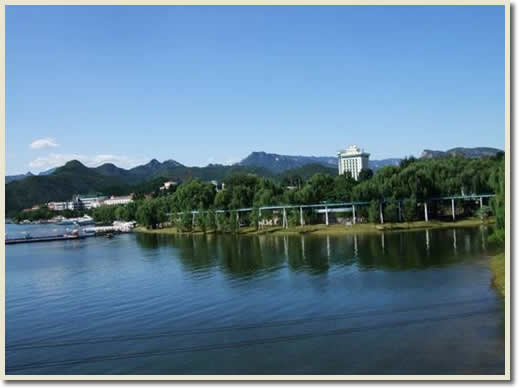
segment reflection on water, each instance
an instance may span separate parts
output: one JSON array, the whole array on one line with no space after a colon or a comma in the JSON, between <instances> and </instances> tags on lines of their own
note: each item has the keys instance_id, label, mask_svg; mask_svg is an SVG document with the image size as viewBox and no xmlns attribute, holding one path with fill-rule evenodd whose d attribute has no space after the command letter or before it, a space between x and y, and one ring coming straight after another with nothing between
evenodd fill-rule
<instances>
[{"instance_id":1,"label":"reflection on water","mask_svg":"<svg viewBox=\"0 0 518 388\"><path fill-rule=\"evenodd\" d=\"M252 275L262 271L275 271L287 266L294 270L303 270L316 274L328 271L331 266L351 265L363 270L389 269L394 270L413 270L444 266L458 262L473 259L474 247L478 256L486 253L487 226L476 228L427 230L399 232L382 232L374 234L349 234L340 236L294 235L280 235L238 236L209 234L205 235L158 235L138 234L136 239L141 248L154 250L160 247L168 246L172 248L186 269L197 270L218 266L232 274ZM462 234L463 244L457 249L457 233Z\"/></svg>"},{"instance_id":2,"label":"reflection on water","mask_svg":"<svg viewBox=\"0 0 518 388\"><path fill-rule=\"evenodd\" d=\"M91 238L79 241L6 246L6 369L11 374L503 374L504 360L504 314L501 300L490 286L491 274L487 264L487 227L475 228L426 230L336 236L330 235L237 236L225 235L168 236L136 234L120 235L113 239ZM19 225L8 225L14 232Z\"/></svg>"}]
</instances>

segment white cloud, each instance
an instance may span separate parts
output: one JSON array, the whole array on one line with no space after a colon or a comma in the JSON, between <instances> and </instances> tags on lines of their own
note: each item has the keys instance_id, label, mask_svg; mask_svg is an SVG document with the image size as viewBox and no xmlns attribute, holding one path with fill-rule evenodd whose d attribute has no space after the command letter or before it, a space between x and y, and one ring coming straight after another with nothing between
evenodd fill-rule
<instances>
[{"instance_id":1,"label":"white cloud","mask_svg":"<svg viewBox=\"0 0 518 388\"><path fill-rule=\"evenodd\" d=\"M72 160L77 160L89 167L96 167L106 163L112 163L121 168L130 168L148 162L144 159L134 159L126 156L107 154L90 155L76 154L68 154L52 153L46 156L38 157L29 163L30 168L36 170L45 170L56 167L59 167Z\"/></svg>"},{"instance_id":2,"label":"white cloud","mask_svg":"<svg viewBox=\"0 0 518 388\"><path fill-rule=\"evenodd\" d=\"M44 138L38 139L32 142L29 146L32 149L40 149L48 147L57 147L58 145L55 140L55 139L48 137Z\"/></svg>"}]
</instances>

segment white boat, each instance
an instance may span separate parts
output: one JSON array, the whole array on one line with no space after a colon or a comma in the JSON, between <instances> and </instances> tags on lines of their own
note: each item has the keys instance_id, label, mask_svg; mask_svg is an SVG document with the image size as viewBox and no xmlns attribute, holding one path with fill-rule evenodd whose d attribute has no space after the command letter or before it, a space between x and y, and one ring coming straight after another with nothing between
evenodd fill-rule
<instances>
[{"instance_id":1,"label":"white boat","mask_svg":"<svg viewBox=\"0 0 518 388\"><path fill-rule=\"evenodd\" d=\"M82 226L85 225L90 225L95 224L95 222L93 218L87 215L84 215L84 216L77 219L77 223Z\"/></svg>"},{"instance_id":2,"label":"white boat","mask_svg":"<svg viewBox=\"0 0 518 388\"><path fill-rule=\"evenodd\" d=\"M62 220L57 224L62 225L70 225L77 224L81 226L87 225L91 225L95 223L93 218L87 215L82 216L84 217L71 218Z\"/></svg>"}]
</instances>

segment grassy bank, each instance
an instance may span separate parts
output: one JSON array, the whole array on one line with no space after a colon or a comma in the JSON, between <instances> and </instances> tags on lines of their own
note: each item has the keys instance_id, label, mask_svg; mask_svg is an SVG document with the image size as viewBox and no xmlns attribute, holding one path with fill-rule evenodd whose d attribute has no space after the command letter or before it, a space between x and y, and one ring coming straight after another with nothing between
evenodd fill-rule
<instances>
[{"instance_id":1,"label":"grassy bank","mask_svg":"<svg viewBox=\"0 0 518 388\"><path fill-rule=\"evenodd\" d=\"M493 273L493 277L492 281L493 285L499 293L503 296L505 296L505 255L502 251L502 253L492 256L490 260L490 266Z\"/></svg>"},{"instance_id":2,"label":"grassy bank","mask_svg":"<svg viewBox=\"0 0 518 388\"><path fill-rule=\"evenodd\" d=\"M418 229L431 228L444 228L474 226L484 224L479 218L470 218L454 222L438 221L431 221L427 222L423 221L379 224L367 223L346 226L339 224L335 224L327 226L322 224L291 227L285 230L279 226L269 227L264 228L257 231L252 227L243 227L238 230L237 234L244 235L253 235L272 234L276 235L295 234L310 234L339 235L365 233L376 233L382 231ZM204 234L200 229L192 232L181 232L175 227L171 227L159 229L147 229L143 227L138 227L134 231L143 233L171 235L169 234ZM495 220L491 218L485 223L491 223ZM205 233L215 233L215 230L210 230Z\"/></svg>"}]
</instances>

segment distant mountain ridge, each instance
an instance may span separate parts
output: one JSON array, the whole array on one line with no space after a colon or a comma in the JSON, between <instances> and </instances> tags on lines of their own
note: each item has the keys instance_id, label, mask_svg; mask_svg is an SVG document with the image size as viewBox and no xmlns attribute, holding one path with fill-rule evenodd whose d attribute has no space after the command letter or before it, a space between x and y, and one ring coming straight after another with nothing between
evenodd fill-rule
<instances>
[{"instance_id":1,"label":"distant mountain ridge","mask_svg":"<svg viewBox=\"0 0 518 388\"><path fill-rule=\"evenodd\" d=\"M34 176L34 173L33 175L30 171L25 174L21 174L8 176L5 177L5 182L6 184L17 180L23 179L30 176ZM52 173L57 169L55 168L51 168L51 169L44 171L43 171L36 175L40 176L43 176L48 175Z\"/></svg>"},{"instance_id":2,"label":"distant mountain ridge","mask_svg":"<svg viewBox=\"0 0 518 388\"><path fill-rule=\"evenodd\" d=\"M5 179L5 183L7 184L13 181L20 180L25 178L29 176L33 176L34 175L30 172L25 173L27 174L22 174L6 176Z\"/></svg>"},{"instance_id":3,"label":"distant mountain ridge","mask_svg":"<svg viewBox=\"0 0 518 388\"><path fill-rule=\"evenodd\" d=\"M47 203L51 201L62 201L69 200L75 194L103 193L116 195L127 194L137 191L139 185L146 187L147 192L151 192L157 189L165 180L185 181L192 178L197 178L205 181L214 180L222 180L231 174L240 173L251 173L266 177L275 177L271 171L258 167L211 165L204 167L187 167L173 160L168 160L162 163L154 159L147 164L126 170L109 163L104 164L98 167L90 168L75 160L67 162L64 166L57 168L52 174L41 176L31 175L19 180L12 181L5 186L6 213L9 215L35 204Z\"/></svg>"},{"instance_id":4,"label":"distant mountain ridge","mask_svg":"<svg viewBox=\"0 0 518 388\"><path fill-rule=\"evenodd\" d=\"M441 151L425 149L421 154L420 158L425 159L429 159L450 156L462 156L470 158L490 157L504 151L496 148L486 147L476 147L470 148L460 147L456 147L445 151Z\"/></svg>"},{"instance_id":5,"label":"distant mountain ridge","mask_svg":"<svg viewBox=\"0 0 518 388\"><path fill-rule=\"evenodd\" d=\"M88 167L76 160L68 162L63 166L45 171L37 175L30 173L6 177L5 193L6 209L8 215L34 205L48 202L69 200L73 194L99 192L116 195L136 192L138 187L145 187L146 192L151 192L159 187L165 180L185 181L192 178L196 178L206 181L214 180L221 181L233 174L253 174L278 180L294 175L307 179L317 172L333 175L338 175L337 157L301 156L292 156L261 152L253 152L240 162L233 165L210 164L204 167L188 167L172 159L161 162L155 159L146 164L129 169L123 169L111 163L107 163L97 167ZM421 158L430 158L454 155L463 155L467 157L495 156L501 150L486 147L470 148L457 147L447 151L424 150ZM393 158L369 161L370 168L374 170L388 165L397 166L402 159Z\"/></svg>"},{"instance_id":6,"label":"distant mountain ridge","mask_svg":"<svg viewBox=\"0 0 518 388\"><path fill-rule=\"evenodd\" d=\"M258 166L266 168L276 173L282 172L289 169L298 168L308 164L319 164L328 167L337 167L337 157L300 156L280 155L281 154L269 153L261 151L258 152L253 152L235 165L242 166Z\"/></svg>"},{"instance_id":7,"label":"distant mountain ridge","mask_svg":"<svg viewBox=\"0 0 518 388\"><path fill-rule=\"evenodd\" d=\"M286 170L303 167L303 166L311 164L319 164L325 167L338 168L338 158L331 156L297 156L283 155L272 153L267 153L262 151L258 152L253 152L235 165L242 166L254 166L266 168L276 173L280 173ZM375 160L369 160L369 168L375 170L388 165L398 166L402 158L389 158L391 159Z\"/></svg>"}]
</instances>

